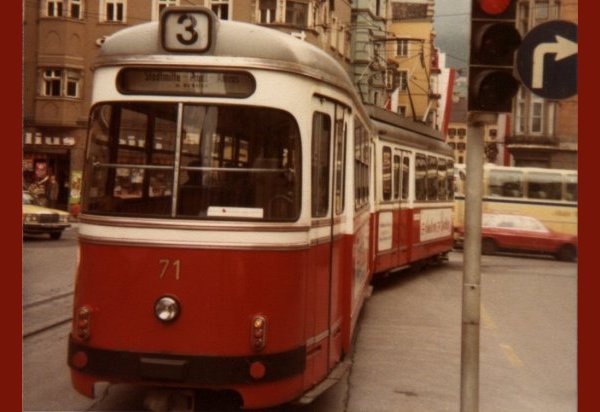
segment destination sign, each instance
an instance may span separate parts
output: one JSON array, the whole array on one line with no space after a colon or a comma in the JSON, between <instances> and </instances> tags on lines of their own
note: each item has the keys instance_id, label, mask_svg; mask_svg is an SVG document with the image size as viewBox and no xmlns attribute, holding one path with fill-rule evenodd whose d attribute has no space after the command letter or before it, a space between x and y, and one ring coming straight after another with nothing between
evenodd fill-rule
<instances>
[{"instance_id":1,"label":"destination sign","mask_svg":"<svg viewBox=\"0 0 600 412\"><path fill-rule=\"evenodd\" d=\"M174 95L245 98L251 95L255 89L255 80L251 74L243 72L188 70L125 68L118 74L117 83L120 92L124 94L167 95Z\"/></svg>"}]
</instances>

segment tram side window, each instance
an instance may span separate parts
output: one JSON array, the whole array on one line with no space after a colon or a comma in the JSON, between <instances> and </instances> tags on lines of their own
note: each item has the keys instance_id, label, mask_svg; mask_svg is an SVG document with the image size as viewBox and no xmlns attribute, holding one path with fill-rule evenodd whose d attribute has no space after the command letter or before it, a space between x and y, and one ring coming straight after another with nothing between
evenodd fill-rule
<instances>
[{"instance_id":1,"label":"tram side window","mask_svg":"<svg viewBox=\"0 0 600 412\"><path fill-rule=\"evenodd\" d=\"M410 153L403 151L402 160L402 188L401 186L402 193L401 197L403 201L408 199L409 191L410 169Z\"/></svg>"},{"instance_id":2,"label":"tram side window","mask_svg":"<svg viewBox=\"0 0 600 412\"><path fill-rule=\"evenodd\" d=\"M356 127L355 128L355 171L354 169L355 177L355 209L360 209L368 203L369 193L369 160L370 152L369 154L368 134L365 128L356 116L354 119Z\"/></svg>"},{"instance_id":3,"label":"tram side window","mask_svg":"<svg viewBox=\"0 0 600 412\"><path fill-rule=\"evenodd\" d=\"M312 204L312 217L323 217L327 216L329 205L329 166L330 150L331 128L331 119L327 114L316 112L313 116L312 147L312 180L311 184Z\"/></svg>"},{"instance_id":4,"label":"tram side window","mask_svg":"<svg viewBox=\"0 0 600 412\"><path fill-rule=\"evenodd\" d=\"M564 200L569 201L578 202L578 177L574 174L569 175L565 175L565 181Z\"/></svg>"},{"instance_id":5,"label":"tram side window","mask_svg":"<svg viewBox=\"0 0 600 412\"><path fill-rule=\"evenodd\" d=\"M391 200L392 196L392 151L390 147L384 146L382 149L382 200L387 201Z\"/></svg>"},{"instance_id":6,"label":"tram side window","mask_svg":"<svg viewBox=\"0 0 600 412\"><path fill-rule=\"evenodd\" d=\"M527 197L534 199L560 200L562 196L562 176L557 173L533 172L529 172L527 175Z\"/></svg>"},{"instance_id":7,"label":"tram side window","mask_svg":"<svg viewBox=\"0 0 600 412\"><path fill-rule=\"evenodd\" d=\"M454 197L454 190L455 192L454 183L454 175L455 173L454 168L454 164L452 160L447 160L447 164L446 185L446 191L447 199L452 200Z\"/></svg>"},{"instance_id":8,"label":"tram side window","mask_svg":"<svg viewBox=\"0 0 600 412\"><path fill-rule=\"evenodd\" d=\"M433 156L428 156L427 161L427 200L437 200L438 194L438 173L437 158Z\"/></svg>"},{"instance_id":9,"label":"tram side window","mask_svg":"<svg viewBox=\"0 0 600 412\"><path fill-rule=\"evenodd\" d=\"M415 181L415 196L416 200L422 201L427 199L427 156L420 154L416 154L416 162L415 166L416 170Z\"/></svg>"},{"instance_id":10,"label":"tram side window","mask_svg":"<svg viewBox=\"0 0 600 412\"><path fill-rule=\"evenodd\" d=\"M446 160L442 158L438 158L438 200L446 200L447 196L447 167Z\"/></svg>"},{"instance_id":11,"label":"tram side window","mask_svg":"<svg viewBox=\"0 0 600 412\"><path fill-rule=\"evenodd\" d=\"M396 154L395 154L393 158L393 196L394 200L400 199L401 181L401 156Z\"/></svg>"},{"instance_id":12,"label":"tram side window","mask_svg":"<svg viewBox=\"0 0 600 412\"><path fill-rule=\"evenodd\" d=\"M489 194L493 196L500 196L516 198L523 197L524 189L524 179L523 172L502 170L490 170L488 177L488 186Z\"/></svg>"}]
</instances>

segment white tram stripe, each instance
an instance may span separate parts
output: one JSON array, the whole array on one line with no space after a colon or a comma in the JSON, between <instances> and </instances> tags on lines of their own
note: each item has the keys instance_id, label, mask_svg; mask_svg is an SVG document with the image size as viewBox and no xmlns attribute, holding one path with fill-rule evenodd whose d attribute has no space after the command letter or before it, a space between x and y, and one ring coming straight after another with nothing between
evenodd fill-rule
<instances>
[{"instance_id":1,"label":"white tram stripe","mask_svg":"<svg viewBox=\"0 0 600 412\"><path fill-rule=\"evenodd\" d=\"M214 230L186 230L165 228L135 227L125 227L109 226L80 223L79 228L79 234L82 239L100 242L181 246L190 247L194 246L203 247L225 247L229 248L242 247L270 248L274 247L281 248L293 248L306 247L310 244L308 231L286 231L282 230L276 231L241 231L234 228Z\"/></svg>"}]
</instances>

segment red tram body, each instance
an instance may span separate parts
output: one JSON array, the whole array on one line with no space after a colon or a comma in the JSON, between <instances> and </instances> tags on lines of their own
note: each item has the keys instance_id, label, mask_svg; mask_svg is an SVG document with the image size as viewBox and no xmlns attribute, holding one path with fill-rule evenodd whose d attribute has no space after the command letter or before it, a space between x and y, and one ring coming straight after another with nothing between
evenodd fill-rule
<instances>
[{"instance_id":1,"label":"red tram body","mask_svg":"<svg viewBox=\"0 0 600 412\"><path fill-rule=\"evenodd\" d=\"M94 93L84 175L83 205L79 230L79 259L68 358L74 389L93 398L97 382L138 384L156 388L224 390L237 393L243 408L267 407L297 400L307 402L334 382L335 371L346 367L359 313L370 292L372 274L391 272L418 262L442 258L452 248L450 191L447 187L451 154L432 132L415 128L378 109L363 107L346 72L324 52L288 35L252 25L219 20L206 8L170 8L163 13L160 23L148 23L118 32L104 42L94 76ZM421 159L437 158L433 179L433 164L422 166Z\"/></svg>"}]
</instances>

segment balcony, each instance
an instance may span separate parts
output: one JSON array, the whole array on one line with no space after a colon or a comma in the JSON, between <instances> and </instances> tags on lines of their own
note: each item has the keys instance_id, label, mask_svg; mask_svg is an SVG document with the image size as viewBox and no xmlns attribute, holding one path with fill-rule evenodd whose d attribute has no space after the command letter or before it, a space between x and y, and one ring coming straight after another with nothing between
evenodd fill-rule
<instances>
[{"instance_id":1,"label":"balcony","mask_svg":"<svg viewBox=\"0 0 600 412\"><path fill-rule=\"evenodd\" d=\"M550 146L554 147L559 145L559 140L556 136L538 135L513 135L505 137L505 142L507 146L516 145L546 146Z\"/></svg>"}]
</instances>

